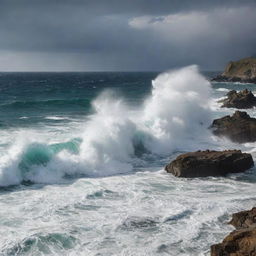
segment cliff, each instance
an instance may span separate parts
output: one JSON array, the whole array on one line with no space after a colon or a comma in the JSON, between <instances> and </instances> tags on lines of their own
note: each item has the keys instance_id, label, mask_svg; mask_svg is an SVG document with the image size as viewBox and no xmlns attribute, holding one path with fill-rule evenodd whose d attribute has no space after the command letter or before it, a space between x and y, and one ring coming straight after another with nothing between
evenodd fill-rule
<instances>
[{"instance_id":1,"label":"cliff","mask_svg":"<svg viewBox=\"0 0 256 256\"><path fill-rule=\"evenodd\" d=\"M256 58L255 58L249 57L251 58L245 58L238 61L234 61L229 62L225 69L225 71L220 75L212 79L213 81L226 82L237 82L252 83L256 83Z\"/></svg>"}]
</instances>

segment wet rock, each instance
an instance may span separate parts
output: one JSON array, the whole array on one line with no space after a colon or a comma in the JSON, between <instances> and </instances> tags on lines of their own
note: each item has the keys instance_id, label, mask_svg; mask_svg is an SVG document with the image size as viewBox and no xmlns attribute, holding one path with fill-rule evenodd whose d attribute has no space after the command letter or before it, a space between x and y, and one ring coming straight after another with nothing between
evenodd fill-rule
<instances>
[{"instance_id":1,"label":"wet rock","mask_svg":"<svg viewBox=\"0 0 256 256\"><path fill-rule=\"evenodd\" d=\"M256 256L256 229L255 227L253 228L249 228L237 230L232 232L224 239L222 243L213 245L211 247L211 256Z\"/></svg>"},{"instance_id":2,"label":"wet rock","mask_svg":"<svg viewBox=\"0 0 256 256\"><path fill-rule=\"evenodd\" d=\"M246 112L237 111L231 116L225 116L221 118L217 119L215 119L210 127L215 135L220 136L224 136L228 138L234 142L243 143L256 141L256 120L255 118L251 118Z\"/></svg>"},{"instance_id":3,"label":"wet rock","mask_svg":"<svg viewBox=\"0 0 256 256\"><path fill-rule=\"evenodd\" d=\"M234 90L231 91L226 94L227 98L222 101L223 103L222 107L232 108L245 109L251 108L255 106L256 106L256 98L251 91L250 91L246 89L245 90L238 92Z\"/></svg>"},{"instance_id":4,"label":"wet rock","mask_svg":"<svg viewBox=\"0 0 256 256\"><path fill-rule=\"evenodd\" d=\"M166 164L165 170L170 173L178 177L185 177L190 178L194 177L217 176L223 176L229 173L234 173L243 172L249 169L254 165L253 160L251 154L243 153L239 150L213 151L207 150L205 151L200 151L187 153L180 155L173 161L167 165Z\"/></svg>"},{"instance_id":5,"label":"wet rock","mask_svg":"<svg viewBox=\"0 0 256 256\"><path fill-rule=\"evenodd\" d=\"M225 69L225 71L220 75L212 79L213 81L224 82L233 82L252 83L256 83L256 58L245 58L238 61L233 61L229 62Z\"/></svg>"},{"instance_id":6,"label":"wet rock","mask_svg":"<svg viewBox=\"0 0 256 256\"><path fill-rule=\"evenodd\" d=\"M242 211L234 214L232 216L232 220L228 223L232 225L237 229L244 228L246 228L251 227L255 225L256 227L256 207L255 207L250 210L246 211Z\"/></svg>"},{"instance_id":7,"label":"wet rock","mask_svg":"<svg viewBox=\"0 0 256 256\"><path fill-rule=\"evenodd\" d=\"M256 256L256 223L255 219L256 215L256 208L251 209L253 210L248 211L244 211L233 214L232 219L229 223L236 227L237 229L229 234L223 241L222 243L216 244L211 246L211 256Z\"/></svg>"}]
</instances>

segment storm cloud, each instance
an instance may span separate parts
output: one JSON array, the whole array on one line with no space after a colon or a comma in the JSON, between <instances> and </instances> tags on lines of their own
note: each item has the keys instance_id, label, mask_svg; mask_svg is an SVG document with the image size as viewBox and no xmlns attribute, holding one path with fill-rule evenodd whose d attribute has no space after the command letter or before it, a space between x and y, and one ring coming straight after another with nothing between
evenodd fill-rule
<instances>
[{"instance_id":1,"label":"storm cloud","mask_svg":"<svg viewBox=\"0 0 256 256\"><path fill-rule=\"evenodd\" d=\"M0 70L5 71L111 71L162 70L192 64L199 64L202 69L219 70L229 61L256 54L256 0L248 1L192 0L136 0L132 1L116 0L76 0L71 1L43 0L0 0Z\"/></svg>"}]
</instances>

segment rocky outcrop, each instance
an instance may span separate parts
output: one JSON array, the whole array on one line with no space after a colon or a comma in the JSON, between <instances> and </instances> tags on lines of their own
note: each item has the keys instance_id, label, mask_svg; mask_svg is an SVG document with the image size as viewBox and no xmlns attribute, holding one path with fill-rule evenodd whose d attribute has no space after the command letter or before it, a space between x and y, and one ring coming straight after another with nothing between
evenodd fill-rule
<instances>
[{"instance_id":1,"label":"rocky outcrop","mask_svg":"<svg viewBox=\"0 0 256 256\"><path fill-rule=\"evenodd\" d=\"M255 228L250 228L238 230L232 232L224 239L222 243L211 246L211 256L256 256L256 228L254 227Z\"/></svg>"},{"instance_id":2,"label":"rocky outcrop","mask_svg":"<svg viewBox=\"0 0 256 256\"><path fill-rule=\"evenodd\" d=\"M233 225L238 229L229 234L223 241L222 243L216 244L211 246L211 256L256 256L256 225L255 227L256 219L256 207L249 211L245 211L233 214L233 218L229 223Z\"/></svg>"},{"instance_id":3,"label":"rocky outcrop","mask_svg":"<svg viewBox=\"0 0 256 256\"><path fill-rule=\"evenodd\" d=\"M227 98L226 98L221 102L223 103L222 107L233 108L244 109L251 108L255 106L256 106L256 98L251 91L250 91L246 89L245 90L238 92L234 90L231 91L226 94Z\"/></svg>"},{"instance_id":4,"label":"rocky outcrop","mask_svg":"<svg viewBox=\"0 0 256 256\"><path fill-rule=\"evenodd\" d=\"M178 177L183 177L190 178L194 177L217 176L223 176L229 173L234 173L243 172L247 170L254 165L253 160L251 154L243 153L239 150L215 151L205 150L207 151L200 151L187 153L180 155L173 161L167 165L166 164L165 170L170 173Z\"/></svg>"},{"instance_id":5,"label":"rocky outcrop","mask_svg":"<svg viewBox=\"0 0 256 256\"><path fill-rule=\"evenodd\" d=\"M256 58L245 58L238 61L234 61L229 62L225 69L225 71L220 75L212 79L213 81L224 82L235 82L252 83L256 83Z\"/></svg>"},{"instance_id":6,"label":"rocky outcrop","mask_svg":"<svg viewBox=\"0 0 256 256\"><path fill-rule=\"evenodd\" d=\"M215 119L210 127L215 135L220 136L224 136L235 142L241 143L252 142L256 141L256 118L252 118L245 112L237 111L231 116L227 116L217 119Z\"/></svg>"},{"instance_id":7,"label":"rocky outcrop","mask_svg":"<svg viewBox=\"0 0 256 256\"><path fill-rule=\"evenodd\" d=\"M250 210L246 211L242 211L234 214L233 213L231 221L228 223L232 225L237 229L246 228L254 226L256 226L256 207L255 207Z\"/></svg>"}]
</instances>

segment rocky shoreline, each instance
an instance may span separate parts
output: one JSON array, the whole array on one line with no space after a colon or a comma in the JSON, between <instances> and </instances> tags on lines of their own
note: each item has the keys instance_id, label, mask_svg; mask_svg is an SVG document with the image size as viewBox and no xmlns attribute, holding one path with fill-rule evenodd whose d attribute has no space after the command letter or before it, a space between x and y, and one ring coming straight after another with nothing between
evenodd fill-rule
<instances>
[{"instance_id":1,"label":"rocky shoreline","mask_svg":"<svg viewBox=\"0 0 256 256\"><path fill-rule=\"evenodd\" d=\"M256 84L256 58L248 57L250 58L246 58L236 61L232 62L234 61L229 62L225 69L225 71L221 74L213 78L212 81L223 82L235 82L248 83L252 83Z\"/></svg>"},{"instance_id":2,"label":"rocky shoreline","mask_svg":"<svg viewBox=\"0 0 256 256\"><path fill-rule=\"evenodd\" d=\"M245 83L249 83L256 84L256 78L248 79L244 79L236 77L231 77L220 75L216 76L216 77L212 79L212 81L221 82L231 82L235 83L233 82Z\"/></svg>"},{"instance_id":3,"label":"rocky shoreline","mask_svg":"<svg viewBox=\"0 0 256 256\"><path fill-rule=\"evenodd\" d=\"M220 101L220 103L223 103L221 107L224 108L224 107L228 108L247 109L251 108L255 106L256 106L256 98L252 92L246 89L245 90L238 92L234 90L228 92L225 99Z\"/></svg>"},{"instance_id":4,"label":"rocky shoreline","mask_svg":"<svg viewBox=\"0 0 256 256\"><path fill-rule=\"evenodd\" d=\"M225 137L229 139L234 142L243 143L252 142L256 141L256 118L253 118L248 115L247 112L236 111L232 116L228 115L221 118L215 119L210 127L213 133L214 134L221 137Z\"/></svg>"},{"instance_id":5,"label":"rocky shoreline","mask_svg":"<svg viewBox=\"0 0 256 256\"><path fill-rule=\"evenodd\" d=\"M165 166L165 171L172 174L177 177L182 178L191 178L213 176L224 176L231 173L245 172L255 165L251 154L244 153L239 150L231 149L233 150L216 151L210 150L191 152L182 154ZM236 229L232 232L220 243L211 246L211 256L256 256L256 207L248 211L244 211L233 214L229 224L233 225ZM256 118L251 117L244 111L237 111L232 115L228 115L214 120L209 128L213 134L219 137L224 137L236 143L256 142ZM230 63L222 75L217 76L212 81L256 83L256 59L244 59L236 63ZM246 89L239 92L233 90L226 94L226 98L220 102L223 108L250 109L256 106L256 98L251 91Z\"/></svg>"},{"instance_id":6,"label":"rocky shoreline","mask_svg":"<svg viewBox=\"0 0 256 256\"><path fill-rule=\"evenodd\" d=\"M169 173L171 173L175 176L181 178L191 178L211 176L224 176L230 173L244 172L254 166L254 162L251 154L243 153L239 150L211 151L207 150L203 151L191 152L179 155L175 160L166 165L165 170ZM234 226L236 230L230 233L221 243L212 245L211 248L211 256L256 256L256 207L249 211L244 211L233 214L230 222L228 223Z\"/></svg>"},{"instance_id":7,"label":"rocky shoreline","mask_svg":"<svg viewBox=\"0 0 256 256\"><path fill-rule=\"evenodd\" d=\"M239 150L211 151L207 150L203 151L191 152L179 155L175 160L166 165L165 170L169 173L171 173L175 176L181 178L191 178L211 176L224 176L230 173L244 172L254 166L254 162L251 154L243 153ZM230 233L221 243L212 245L211 248L211 256L256 256L256 207L249 211L244 211L233 214L231 221L228 223L234 226L236 230Z\"/></svg>"},{"instance_id":8,"label":"rocky shoreline","mask_svg":"<svg viewBox=\"0 0 256 256\"><path fill-rule=\"evenodd\" d=\"M230 233L221 243L212 245L211 248L211 256L226 256L230 255L235 256L256 256L256 209L255 207L251 209L252 210L239 212L232 215L232 220L228 223L234 226L236 230Z\"/></svg>"}]
</instances>

